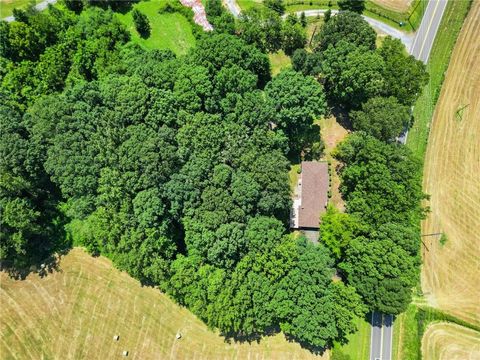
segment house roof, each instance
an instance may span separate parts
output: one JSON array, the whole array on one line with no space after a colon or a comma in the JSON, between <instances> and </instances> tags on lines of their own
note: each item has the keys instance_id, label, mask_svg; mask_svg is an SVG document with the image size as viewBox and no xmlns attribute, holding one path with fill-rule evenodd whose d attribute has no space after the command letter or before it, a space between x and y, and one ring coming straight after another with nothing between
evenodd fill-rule
<instances>
[{"instance_id":1,"label":"house roof","mask_svg":"<svg viewBox=\"0 0 480 360\"><path fill-rule=\"evenodd\" d=\"M306 161L301 164L302 169L301 176L301 202L298 215L298 228L319 228L320 215L325 212L328 199L329 180L328 169L328 164L325 162Z\"/></svg>"}]
</instances>

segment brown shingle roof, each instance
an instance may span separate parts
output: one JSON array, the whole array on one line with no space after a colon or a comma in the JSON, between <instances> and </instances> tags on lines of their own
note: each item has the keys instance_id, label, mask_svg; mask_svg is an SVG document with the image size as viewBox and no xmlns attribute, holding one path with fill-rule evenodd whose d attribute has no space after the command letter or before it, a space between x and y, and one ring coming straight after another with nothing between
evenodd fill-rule
<instances>
[{"instance_id":1,"label":"brown shingle roof","mask_svg":"<svg viewBox=\"0 0 480 360\"><path fill-rule=\"evenodd\" d=\"M306 162L302 162L301 183L301 204L299 209L298 222L298 228L319 228L320 215L325 211L328 198L329 179L328 170L328 164L325 162L319 162L310 161Z\"/></svg>"}]
</instances>

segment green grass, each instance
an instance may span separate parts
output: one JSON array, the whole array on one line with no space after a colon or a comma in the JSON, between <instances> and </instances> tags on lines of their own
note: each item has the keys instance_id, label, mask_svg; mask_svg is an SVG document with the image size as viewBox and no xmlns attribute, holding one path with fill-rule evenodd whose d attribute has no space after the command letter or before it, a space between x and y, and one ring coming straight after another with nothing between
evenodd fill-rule
<instances>
[{"instance_id":1,"label":"green grass","mask_svg":"<svg viewBox=\"0 0 480 360\"><path fill-rule=\"evenodd\" d=\"M436 309L426 306L419 307L413 304L410 304L407 311L397 317L394 323L393 334L394 332L392 356L394 360L412 360L421 359L421 345L424 332L431 323L441 321L456 324L470 329L476 331L480 331L479 327L469 323Z\"/></svg>"},{"instance_id":2,"label":"green grass","mask_svg":"<svg viewBox=\"0 0 480 360\"><path fill-rule=\"evenodd\" d=\"M13 12L13 9L16 8L20 9L25 8L28 4L33 2L30 0L0 0L0 19L2 19L6 17L11 16ZM33 3L35 3L34 0Z\"/></svg>"},{"instance_id":3,"label":"green grass","mask_svg":"<svg viewBox=\"0 0 480 360\"><path fill-rule=\"evenodd\" d=\"M285 54L282 50L278 51L278 52L269 54L269 58L271 65L271 70L272 76L274 76L278 74L281 70L286 69L291 67L291 61L290 57Z\"/></svg>"},{"instance_id":4,"label":"green grass","mask_svg":"<svg viewBox=\"0 0 480 360\"><path fill-rule=\"evenodd\" d=\"M464 20L470 7L470 1L449 1L442 20L439 31L434 42L427 67L430 78L428 83L424 88L413 109L414 123L408 134L407 145L420 159L424 159L427 145L430 124L439 95L444 78L456 40L460 31Z\"/></svg>"},{"instance_id":5,"label":"green grass","mask_svg":"<svg viewBox=\"0 0 480 360\"><path fill-rule=\"evenodd\" d=\"M420 352L421 340L418 329L418 323L416 318L418 311L418 307L412 304L408 307L407 311L395 318L393 329L393 339L392 358L395 360L403 360L409 359L413 360L418 359Z\"/></svg>"},{"instance_id":6,"label":"green grass","mask_svg":"<svg viewBox=\"0 0 480 360\"><path fill-rule=\"evenodd\" d=\"M258 8L263 6L262 1L263 0L237 0L237 3L240 8L242 11L247 10L251 8Z\"/></svg>"},{"instance_id":7,"label":"green grass","mask_svg":"<svg viewBox=\"0 0 480 360\"><path fill-rule=\"evenodd\" d=\"M149 20L151 28L151 33L149 37L145 39L140 37L134 26L131 12L124 14L117 13L117 18L130 30L132 37L132 41L137 43L148 49L170 49L179 55L185 54L191 47L195 45L195 39L192 33L192 27L188 20L182 15L177 13L167 14L159 14L158 10L167 0L151 0L149 1L141 2L133 6L146 15Z\"/></svg>"},{"instance_id":8,"label":"green grass","mask_svg":"<svg viewBox=\"0 0 480 360\"><path fill-rule=\"evenodd\" d=\"M358 331L348 337L348 343L344 345L341 345L337 343L335 344L333 349L333 353L340 353L344 355L348 355L351 360L368 360L370 352L370 345L371 327L369 323L363 319L357 319L357 325Z\"/></svg>"}]
</instances>

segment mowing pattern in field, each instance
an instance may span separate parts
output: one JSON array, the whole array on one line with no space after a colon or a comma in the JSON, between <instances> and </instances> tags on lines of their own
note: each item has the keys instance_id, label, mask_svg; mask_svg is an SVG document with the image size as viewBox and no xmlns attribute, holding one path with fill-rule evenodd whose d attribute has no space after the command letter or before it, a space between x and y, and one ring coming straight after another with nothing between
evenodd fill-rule
<instances>
[{"instance_id":1,"label":"mowing pattern in field","mask_svg":"<svg viewBox=\"0 0 480 360\"><path fill-rule=\"evenodd\" d=\"M480 359L480 333L455 324L444 322L439 322L429 325L422 339L422 358L425 360L476 360Z\"/></svg>"},{"instance_id":2,"label":"mowing pattern in field","mask_svg":"<svg viewBox=\"0 0 480 360\"><path fill-rule=\"evenodd\" d=\"M409 8L413 0L371 0L375 3L385 8L399 12L406 12Z\"/></svg>"},{"instance_id":3,"label":"mowing pattern in field","mask_svg":"<svg viewBox=\"0 0 480 360\"><path fill-rule=\"evenodd\" d=\"M431 212L423 225L423 234L445 232L448 238L447 242L442 246L438 236L423 237L428 250L423 249L424 261L422 280L422 287L431 305L439 308L467 321L478 325L480 321L480 289L478 281L480 277L480 99L480 1L475 1L458 38L435 113L426 156L424 180L424 190L432 196L429 204Z\"/></svg>"},{"instance_id":4,"label":"mowing pattern in field","mask_svg":"<svg viewBox=\"0 0 480 360\"><path fill-rule=\"evenodd\" d=\"M29 275L25 281L13 281L4 273L0 273L0 305L1 309L0 326L0 359L121 359L122 350L128 350L130 359L308 359L316 357L295 343L288 343L281 334L252 344L227 344L222 337L211 331L187 310L176 305L166 296L152 288L142 288L137 281L113 268L106 258L93 258L80 249L74 249L60 262L60 271L41 278L37 275ZM179 341L175 337L178 330L184 335ZM120 334L120 340L116 343L112 337Z\"/></svg>"}]
</instances>

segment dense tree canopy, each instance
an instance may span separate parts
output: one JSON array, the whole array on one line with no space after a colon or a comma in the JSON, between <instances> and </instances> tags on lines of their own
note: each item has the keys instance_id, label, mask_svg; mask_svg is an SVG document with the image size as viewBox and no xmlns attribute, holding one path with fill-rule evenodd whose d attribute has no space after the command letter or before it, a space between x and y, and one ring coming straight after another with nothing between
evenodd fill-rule
<instances>
[{"instance_id":1,"label":"dense tree canopy","mask_svg":"<svg viewBox=\"0 0 480 360\"><path fill-rule=\"evenodd\" d=\"M385 93L388 96L394 96L400 103L411 107L420 94L422 89L426 84L428 80L428 75L425 68L425 64L420 61L415 59L412 55L408 55L404 46L399 39L394 39L390 37L386 37L377 51L383 59L385 64L382 74L386 84Z\"/></svg>"},{"instance_id":2,"label":"dense tree canopy","mask_svg":"<svg viewBox=\"0 0 480 360\"><path fill-rule=\"evenodd\" d=\"M338 0L338 6L340 10L345 11L349 11L356 12L361 14L365 8L365 0Z\"/></svg>"},{"instance_id":3,"label":"dense tree canopy","mask_svg":"<svg viewBox=\"0 0 480 360\"><path fill-rule=\"evenodd\" d=\"M374 309L389 314L398 314L405 311L411 300L412 288L418 280L418 272L413 260L406 251L389 240L370 241L365 238L358 238L352 241L347 251L345 261L339 266L346 274L348 282L355 287L370 309Z\"/></svg>"},{"instance_id":4,"label":"dense tree canopy","mask_svg":"<svg viewBox=\"0 0 480 360\"><path fill-rule=\"evenodd\" d=\"M349 11L343 11L330 19L321 29L315 39L317 50L322 51L326 50L331 45L335 47L341 40L352 44L356 46L363 46L370 50L374 50L376 37L375 31L370 26L359 14Z\"/></svg>"},{"instance_id":5,"label":"dense tree canopy","mask_svg":"<svg viewBox=\"0 0 480 360\"><path fill-rule=\"evenodd\" d=\"M287 70L282 72L271 81L265 89L268 104L274 109L276 125L286 133L290 140L290 146L292 150L300 150L304 147L303 140L307 137L306 133L312 131L313 120L326 113L326 106L325 97L322 86L313 78L308 76L306 77L301 74L291 70Z\"/></svg>"},{"instance_id":6,"label":"dense tree canopy","mask_svg":"<svg viewBox=\"0 0 480 360\"><path fill-rule=\"evenodd\" d=\"M296 49L305 47L306 41L306 34L304 29L301 25L296 16L287 18L287 21L283 21L279 14L275 11L268 8L251 8L241 13L238 28L239 36L249 44L253 44L259 49L263 51L275 52L282 49L290 56Z\"/></svg>"},{"instance_id":7,"label":"dense tree canopy","mask_svg":"<svg viewBox=\"0 0 480 360\"><path fill-rule=\"evenodd\" d=\"M423 217L420 164L405 147L388 143L408 121L408 109L426 80L424 66L404 54L402 44L387 38L380 49L375 49L375 33L358 14L345 10L322 26L313 54L305 51L305 30L295 15L282 20L283 1L270 1L265 9L244 11L238 25L217 0L207 0L206 11L215 31L198 35L196 46L181 58L167 50L147 50L130 41L130 34L111 10L131 3L89 1L80 6L68 1L62 11L53 7L41 13L31 10L15 12L17 22L0 22L0 78L1 174L0 183L1 231L0 260L8 266L24 267L72 244L109 257L115 265L146 284L155 285L227 336L252 338L278 330L309 346L325 348L355 332L355 321L370 308L396 314L405 309L418 276L419 220ZM336 149L346 214L329 207L322 219L319 245L287 232L291 202L288 156L300 154L306 159L318 159L323 148L314 120L328 113L326 97L336 106L349 110L355 131ZM284 70L272 79L267 53L282 49L293 58L293 70ZM132 10L139 33L146 29L145 16ZM393 79L408 82L407 91Z\"/></svg>"},{"instance_id":8,"label":"dense tree canopy","mask_svg":"<svg viewBox=\"0 0 480 360\"><path fill-rule=\"evenodd\" d=\"M347 138L337 149L336 156L346 164L341 173L342 182L341 190L347 201L347 208L349 212L357 214L364 221L371 225L377 226L391 222L396 222L408 225L415 224L423 217L423 211L419 204L424 197L421 186L421 164L408 149L397 144L387 144L367 135L357 133Z\"/></svg>"},{"instance_id":9,"label":"dense tree canopy","mask_svg":"<svg viewBox=\"0 0 480 360\"><path fill-rule=\"evenodd\" d=\"M397 99L394 97L383 98L385 97L375 97L367 100L362 106L361 110L351 112L350 116L354 130L363 131L383 141L392 141L401 134L402 130L406 128L410 122L410 111L409 107L398 103Z\"/></svg>"},{"instance_id":10,"label":"dense tree canopy","mask_svg":"<svg viewBox=\"0 0 480 360\"><path fill-rule=\"evenodd\" d=\"M323 52L322 71L322 75L325 79L325 85L331 97L337 102L346 107L358 107L370 98L381 94L385 88L385 83L382 74L384 63L381 57L376 53L372 51L368 51L363 47L357 47L341 39L335 47L331 45Z\"/></svg>"}]
</instances>

